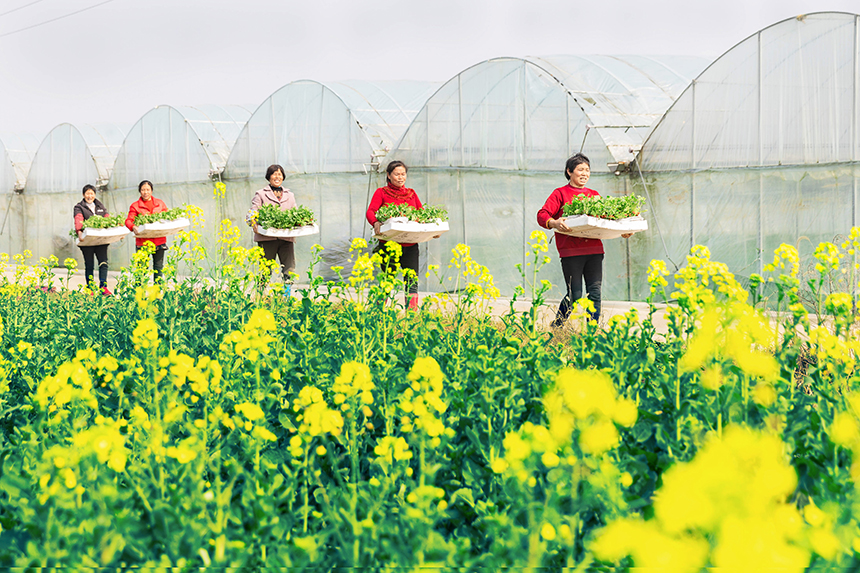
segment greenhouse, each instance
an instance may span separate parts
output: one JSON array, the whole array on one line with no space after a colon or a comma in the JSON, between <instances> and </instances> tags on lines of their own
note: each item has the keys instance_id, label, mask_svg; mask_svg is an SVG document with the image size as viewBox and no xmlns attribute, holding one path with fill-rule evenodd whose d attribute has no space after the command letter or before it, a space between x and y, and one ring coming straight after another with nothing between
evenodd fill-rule
<instances>
[{"instance_id":1,"label":"greenhouse","mask_svg":"<svg viewBox=\"0 0 860 573\"><path fill-rule=\"evenodd\" d=\"M558 171L561 159L580 151L592 158L593 171L614 171L617 164L630 162L655 123L695 76L709 63L705 59L692 57L600 56L549 56L528 58L499 58L476 64L450 80L429 99L390 155L417 167L454 167L541 171Z\"/></svg>"},{"instance_id":2,"label":"greenhouse","mask_svg":"<svg viewBox=\"0 0 860 573\"><path fill-rule=\"evenodd\" d=\"M605 195L628 193L628 178L612 175L631 162L655 123L708 61L692 57L600 56L552 56L546 57L493 59L468 68L442 86L427 102L386 160L401 159L411 166L409 183L426 203L446 205L451 215L451 232L425 247L424 260L438 264L446 260L456 243L470 244L474 258L487 263L503 293L510 294L517 285L525 286L514 265L526 265L527 238L537 228L536 213L552 190L567 183L562 173L565 159L580 150L590 157L593 176L589 185ZM607 241L605 297L628 299L629 262L626 246L622 241ZM562 283L560 270L554 264L541 275L557 285Z\"/></svg>"},{"instance_id":3,"label":"greenhouse","mask_svg":"<svg viewBox=\"0 0 860 573\"><path fill-rule=\"evenodd\" d=\"M128 128L111 124L101 125L87 125L78 127L65 123L57 126L43 139L33 158L25 186L25 193L32 194L75 192L79 193L83 185L88 183L103 187L107 184L119 149Z\"/></svg>"},{"instance_id":4,"label":"greenhouse","mask_svg":"<svg viewBox=\"0 0 860 573\"><path fill-rule=\"evenodd\" d=\"M320 235L301 239L296 250L298 268L304 269L309 261L309 246L316 242L325 246L324 262L319 269L326 276L334 278L331 266L345 266L351 238L362 235L369 239L369 228L364 218L370 192L380 183L375 165L397 141L428 98L439 87L438 83L414 81L352 81L322 83L303 79L286 85L273 94L256 110L239 136L224 173L228 190L222 202L224 217L242 226L254 192L266 184L264 176L267 167L274 163L282 164L289 178L284 183L296 196L297 202L312 209L319 217ZM244 239L251 245L249 236Z\"/></svg>"},{"instance_id":5,"label":"greenhouse","mask_svg":"<svg viewBox=\"0 0 860 573\"><path fill-rule=\"evenodd\" d=\"M638 259L667 258L679 265L692 244L708 245L715 259L727 263L732 271L744 277L761 272L781 242L797 245L806 256L822 241L838 242L858 222L857 175L860 86L858 79L858 15L839 13L818 13L785 20L758 32L734 46L699 75L669 109L643 145L639 160L644 179L634 174L631 188L639 195L649 191L654 203L650 214L654 231L630 241Z\"/></svg>"},{"instance_id":6,"label":"greenhouse","mask_svg":"<svg viewBox=\"0 0 860 573\"><path fill-rule=\"evenodd\" d=\"M431 82L407 81L352 81L323 83L307 80L289 83L277 91L259 106L241 131L225 170L225 178L232 179L258 177L270 164L279 163L290 173L331 173L366 172L374 158L385 154L402 134L426 100L439 85Z\"/></svg>"},{"instance_id":7,"label":"greenhouse","mask_svg":"<svg viewBox=\"0 0 860 573\"><path fill-rule=\"evenodd\" d=\"M19 203L24 221L38 221L38 224L23 225L15 234L25 243L25 247L42 256L50 254L69 256L73 254L71 240L68 234L71 224L71 208L80 198L82 186L88 183L103 187L107 184L117 152L124 138L126 128L111 124L76 127L69 124L60 124L50 131L41 142L33 156Z\"/></svg>"},{"instance_id":8,"label":"greenhouse","mask_svg":"<svg viewBox=\"0 0 860 573\"><path fill-rule=\"evenodd\" d=\"M146 179L158 183L181 183L208 180L222 171L238 134L252 113L243 106L226 106L204 105L193 107L159 106L149 111L132 127L119 150L110 184L111 189L135 188L140 181Z\"/></svg>"}]
</instances>

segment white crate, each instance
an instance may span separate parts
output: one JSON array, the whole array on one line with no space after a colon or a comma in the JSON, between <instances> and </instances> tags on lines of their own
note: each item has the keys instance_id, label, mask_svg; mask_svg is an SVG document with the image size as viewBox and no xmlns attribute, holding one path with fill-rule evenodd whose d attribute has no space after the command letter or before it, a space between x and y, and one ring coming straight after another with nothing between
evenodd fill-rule
<instances>
[{"instance_id":1,"label":"white crate","mask_svg":"<svg viewBox=\"0 0 860 573\"><path fill-rule=\"evenodd\" d=\"M76 238L75 242L76 246L82 247L89 246L95 246L114 243L119 241L131 232L124 226L113 227L97 229L98 228L88 228L84 229L80 238Z\"/></svg>"},{"instance_id":2,"label":"white crate","mask_svg":"<svg viewBox=\"0 0 860 573\"><path fill-rule=\"evenodd\" d=\"M441 234L449 231L449 223L438 219L433 223L420 223L412 221L405 217L395 217L388 220L380 226L380 233L373 236L378 239L393 241L399 243L420 243L429 241Z\"/></svg>"},{"instance_id":3,"label":"white crate","mask_svg":"<svg viewBox=\"0 0 860 573\"><path fill-rule=\"evenodd\" d=\"M617 238L624 234L640 232L648 229L647 221L639 216L616 220L603 219L586 215L578 215L560 219L572 230L564 234L576 237L598 239L610 239ZM562 233L555 228L554 231Z\"/></svg>"},{"instance_id":4,"label":"white crate","mask_svg":"<svg viewBox=\"0 0 860 573\"><path fill-rule=\"evenodd\" d=\"M159 238L174 234L191 226L189 218L182 217L171 221L158 221L138 226L138 230L135 234L137 238Z\"/></svg>"},{"instance_id":5,"label":"white crate","mask_svg":"<svg viewBox=\"0 0 860 573\"><path fill-rule=\"evenodd\" d=\"M319 228L317 224L310 225L286 229L277 229L263 228L258 225L257 229L257 233L264 236L280 238L288 238L312 235L319 233Z\"/></svg>"}]
</instances>

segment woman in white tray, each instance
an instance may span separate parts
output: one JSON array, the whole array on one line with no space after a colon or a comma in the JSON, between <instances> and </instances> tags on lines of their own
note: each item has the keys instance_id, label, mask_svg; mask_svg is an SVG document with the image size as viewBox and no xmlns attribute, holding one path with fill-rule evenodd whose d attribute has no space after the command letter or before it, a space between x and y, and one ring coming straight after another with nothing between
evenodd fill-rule
<instances>
[{"instance_id":1,"label":"woman in white tray","mask_svg":"<svg viewBox=\"0 0 860 573\"><path fill-rule=\"evenodd\" d=\"M79 246L84 259L86 285L89 289L95 292L94 275L94 258L98 261L99 271L99 285L98 290L107 295L111 294L107 286L108 263L107 244L92 246ZM91 217L96 216L109 217L109 212L105 207L96 197L96 189L92 184L86 184L82 190L83 199L74 208L74 225L79 239L83 234L83 222Z\"/></svg>"},{"instance_id":2,"label":"woman in white tray","mask_svg":"<svg viewBox=\"0 0 860 573\"><path fill-rule=\"evenodd\" d=\"M563 325L570 315L573 303L583 297L583 279L587 296L594 306L594 312L590 313L591 319L598 322L601 308L602 266L604 255L602 240L576 237L556 232L555 237L556 246L560 256L563 274L567 292L560 304L552 327L557 328ZM541 227L566 232L571 231L561 219L563 205L570 202L577 196L599 196L598 192L585 186L590 176L590 161L584 154L576 154L567 160L564 173L570 183L553 191L537 214L537 221ZM624 234L625 239L631 234Z\"/></svg>"},{"instance_id":3,"label":"woman in white tray","mask_svg":"<svg viewBox=\"0 0 860 573\"><path fill-rule=\"evenodd\" d=\"M295 269L294 238L290 237L285 238L264 236L258 233L257 225L253 224L254 240L263 250L265 258L274 262L276 256L279 260L284 283L284 296L290 296L292 280L290 273ZM277 205L282 212L297 206L294 194L288 189L283 188L282 184L285 178L285 171L279 164L273 164L268 167L265 177L269 184L256 192L251 201L251 210L256 211L263 205L270 204Z\"/></svg>"},{"instance_id":4,"label":"woman in white tray","mask_svg":"<svg viewBox=\"0 0 860 573\"><path fill-rule=\"evenodd\" d=\"M139 199L131 204L125 224L128 229L137 233L138 227L135 223L137 215L159 213L168 211L165 202L153 196L153 185L149 180L144 180L139 183ZM155 281L161 280L165 251L167 250L166 237L146 238L136 237L135 242L137 252L148 242L155 246L155 250L152 256L154 276Z\"/></svg>"},{"instance_id":5,"label":"woman in white tray","mask_svg":"<svg viewBox=\"0 0 860 573\"><path fill-rule=\"evenodd\" d=\"M387 186L377 189L372 198L366 213L366 220L373 226L374 234L379 234L381 225L376 216L377 211L385 204L407 204L416 209L422 209L422 204L416 192L412 189L405 187L408 168L402 161L394 160L387 167ZM417 281L419 265L419 246L414 243L401 243L402 252L399 263L401 268L413 271L407 275L407 308L411 310L417 309L418 303L418 285ZM380 240L374 252L379 252L384 246L387 241ZM384 270L389 272L396 269L387 264Z\"/></svg>"}]
</instances>

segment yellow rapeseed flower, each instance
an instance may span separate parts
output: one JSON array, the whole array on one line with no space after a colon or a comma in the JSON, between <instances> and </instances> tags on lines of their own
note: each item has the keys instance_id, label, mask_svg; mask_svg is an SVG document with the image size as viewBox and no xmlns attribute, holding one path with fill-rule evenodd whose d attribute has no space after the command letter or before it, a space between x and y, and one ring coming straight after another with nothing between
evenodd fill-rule
<instances>
[{"instance_id":1,"label":"yellow rapeseed flower","mask_svg":"<svg viewBox=\"0 0 860 573\"><path fill-rule=\"evenodd\" d=\"M259 420L264 418L264 411L256 404L246 402L236 405L235 408L236 412L243 414L248 420L253 421Z\"/></svg>"}]
</instances>

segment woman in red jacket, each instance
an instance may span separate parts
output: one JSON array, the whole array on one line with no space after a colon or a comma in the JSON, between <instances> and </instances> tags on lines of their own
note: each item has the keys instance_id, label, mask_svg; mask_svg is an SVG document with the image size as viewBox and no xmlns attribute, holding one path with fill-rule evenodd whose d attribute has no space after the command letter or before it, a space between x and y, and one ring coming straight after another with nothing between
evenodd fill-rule
<instances>
[{"instance_id":1,"label":"woman in red jacket","mask_svg":"<svg viewBox=\"0 0 860 573\"><path fill-rule=\"evenodd\" d=\"M604 252L602 240L574 237L562 233L571 231L561 219L563 205L570 202L577 196L600 196L597 191L584 187L590 176L590 161L584 154L577 154L566 161L565 174L569 184L554 190L536 215L539 225L545 228L560 231L555 234L556 245L560 256L566 289L566 294L560 304L552 327L556 328L562 326L569 316L574 302L583 297L583 278L587 296L594 306L594 312L589 313L592 320L598 321L600 315L601 305L602 267Z\"/></svg>"},{"instance_id":2,"label":"woman in red jacket","mask_svg":"<svg viewBox=\"0 0 860 573\"><path fill-rule=\"evenodd\" d=\"M161 200L153 197L153 185L149 180L139 182L139 188L140 199L131 204L125 224L128 229L136 233L138 228L134 221L138 215L164 212L168 211L166 204ZM156 238L136 238L136 250L140 250L146 242L152 243L156 249L152 256L155 281L160 281L163 267L165 250L167 250L166 237L158 237Z\"/></svg>"},{"instance_id":3,"label":"woman in red jacket","mask_svg":"<svg viewBox=\"0 0 860 573\"><path fill-rule=\"evenodd\" d=\"M415 191L405 187L408 168L402 161L392 161L387 167L387 185L376 190L371 200L366 213L367 221L373 226L374 234L379 234L381 225L375 215L381 206L388 204L407 204L416 209L422 209L422 204ZM417 243L401 244L402 252L399 263L401 268L413 271L407 274L407 308L415 310L418 304L418 283L419 253ZM379 252L387 242L380 239L380 244L374 251ZM390 270L386 264L386 270Z\"/></svg>"}]
</instances>

